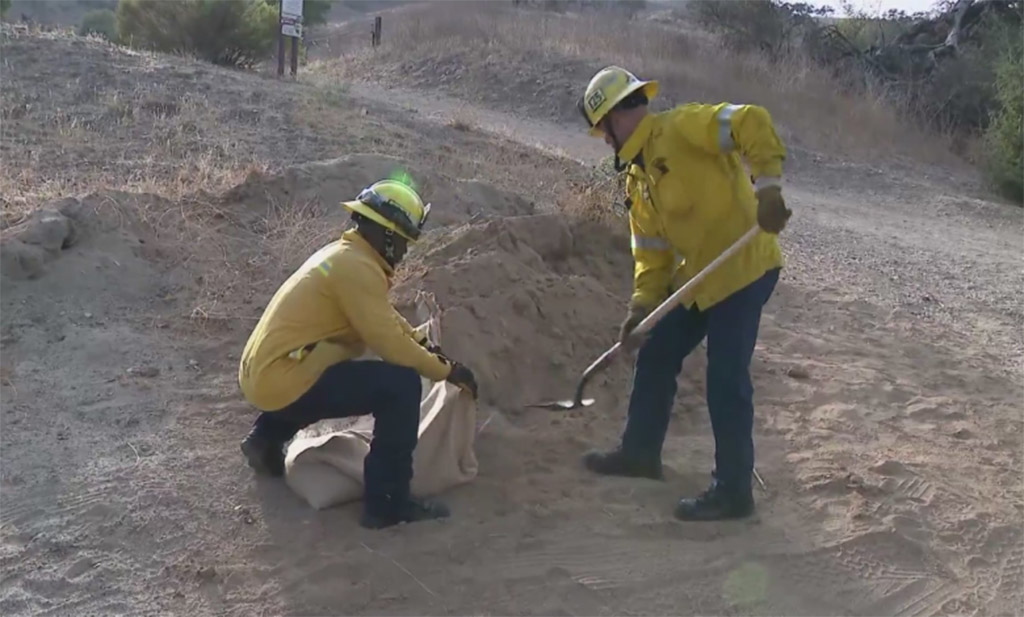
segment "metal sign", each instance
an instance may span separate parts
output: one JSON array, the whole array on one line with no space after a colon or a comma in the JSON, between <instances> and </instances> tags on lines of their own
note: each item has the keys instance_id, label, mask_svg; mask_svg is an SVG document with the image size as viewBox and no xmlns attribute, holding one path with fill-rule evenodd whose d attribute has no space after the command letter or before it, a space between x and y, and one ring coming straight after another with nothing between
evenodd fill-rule
<instances>
[{"instance_id":1,"label":"metal sign","mask_svg":"<svg viewBox=\"0 0 1024 617\"><path fill-rule=\"evenodd\" d=\"M301 22L296 22L292 21L287 18L282 18L281 27L281 33L285 36L296 38L302 38L302 26Z\"/></svg>"},{"instance_id":2,"label":"metal sign","mask_svg":"<svg viewBox=\"0 0 1024 617\"><path fill-rule=\"evenodd\" d=\"M280 16L281 26L281 33L285 36L296 38L302 38L303 0L281 0L281 12Z\"/></svg>"},{"instance_id":3,"label":"metal sign","mask_svg":"<svg viewBox=\"0 0 1024 617\"><path fill-rule=\"evenodd\" d=\"M281 0L281 13L283 17L294 17L301 21L303 13L303 0Z\"/></svg>"}]
</instances>

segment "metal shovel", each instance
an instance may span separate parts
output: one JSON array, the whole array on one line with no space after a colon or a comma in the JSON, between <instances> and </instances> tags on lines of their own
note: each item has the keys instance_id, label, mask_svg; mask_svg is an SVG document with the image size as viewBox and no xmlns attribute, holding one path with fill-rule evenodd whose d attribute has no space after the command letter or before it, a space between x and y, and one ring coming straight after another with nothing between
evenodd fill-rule
<instances>
[{"instance_id":1,"label":"metal shovel","mask_svg":"<svg viewBox=\"0 0 1024 617\"><path fill-rule=\"evenodd\" d=\"M754 238L760 232L760 228L756 223L740 238L684 285L677 290L637 325L627 338L627 342L631 342L652 328L659 320L679 303L683 296L691 291L709 274ZM622 349L622 342L617 342L605 352L585 370L577 386L574 398L570 400L559 400L530 405L530 407L554 410L571 410L592 405L596 399L583 399L584 387L594 375L608 367Z\"/></svg>"}]
</instances>

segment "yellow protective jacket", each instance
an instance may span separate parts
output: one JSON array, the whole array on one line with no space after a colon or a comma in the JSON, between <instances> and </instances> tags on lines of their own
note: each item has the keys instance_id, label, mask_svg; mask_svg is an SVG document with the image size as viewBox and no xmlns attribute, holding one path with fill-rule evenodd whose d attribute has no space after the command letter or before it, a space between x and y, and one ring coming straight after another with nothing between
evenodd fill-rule
<instances>
[{"instance_id":1,"label":"yellow protective jacket","mask_svg":"<svg viewBox=\"0 0 1024 617\"><path fill-rule=\"evenodd\" d=\"M760 105L685 104L667 111L646 116L618 153L622 160L632 161L627 170L626 189L630 208L631 248L635 265L632 304L651 310L711 262L756 223L757 202L750 176L754 177L758 185L780 184L785 150L774 129L769 113ZM683 303L705 310L761 277L765 272L784 264L775 235L761 233L704 279ZM743 167L744 158L750 169L749 176Z\"/></svg>"},{"instance_id":2,"label":"yellow protective jacket","mask_svg":"<svg viewBox=\"0 0 1024 617\"><path fill-rule=\"evenodd\" d=\"M314 254L284 282L272 298L244 348L239 367L239 384L249 403L264 411L279 410L296 400L312 386L326 368L336 363L361 356L368 349L387 362L413 368L421 375L435 381L442 381L448 377L452 366L443 358L426 350L411 326L391 305L387 295L391 285L392 268L356 231L350 230Z\"/></svg>"}]
</instances>

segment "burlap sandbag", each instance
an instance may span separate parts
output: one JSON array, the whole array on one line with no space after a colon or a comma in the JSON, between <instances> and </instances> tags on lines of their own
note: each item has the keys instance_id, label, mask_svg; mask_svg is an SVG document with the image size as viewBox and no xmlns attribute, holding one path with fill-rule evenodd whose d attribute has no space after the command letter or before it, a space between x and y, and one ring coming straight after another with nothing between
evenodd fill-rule
<instances>
[{"instance_id":1,"label":"burlap sandbag","mask_svg":"<svg viewBox=\"0 0 1024 617\"><path fill-rule=\"evenodd\" d=\"M478 465L473 448L476 430L476 403L469 394L446 382L435 383L424 378L420 412L419 439L414 455L411 489L414 495L423 497L435 495L457 485L470 481L477 476ZM344 429L313 436L300 435L288 445L285 464L285 480L290 488L317 510L357 500L362 496L364 458L368 452L373 430L373 416L361 416ZM417 315L424 323L416 329L436 343L440 338L439 312L432 296L420 293L417 298ZM369 354L365 359L375 358Z\"/></svg>"}]
</instances>

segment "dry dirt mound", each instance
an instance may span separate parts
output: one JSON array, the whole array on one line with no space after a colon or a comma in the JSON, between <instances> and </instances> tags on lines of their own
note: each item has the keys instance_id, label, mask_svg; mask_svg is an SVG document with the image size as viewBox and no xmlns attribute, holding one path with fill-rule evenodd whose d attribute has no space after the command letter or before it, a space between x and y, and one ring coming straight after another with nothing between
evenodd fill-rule
<instances>
[{"instance_id":1,"label":"dry dirt mound","mask_svg":"<svg viewBox=\"0 0 1024 617\"><path fill-rule=\"evenodd\" d=\"M631 265L624 238L599 225L575 222L559 214L506 218L455 229L422 254L415 255L406 269L406 281L395 291L401 297L418 286L433 291L444 310L446 352L477 370L487 401L508 412L545 398L562 398L571 392L577 374L612 341L628 290Z\"/></svg>"},{"instance_id":2,"label":"dry dirt mound","mask_svg":"<svg viewBox=\"0 0 1024 617\"><path fill-rule=\"evenodd\" d=\"M387 155L354 154L334 159L292 166L277 174L254 172L241 184L224 194L221 201L227 208L235 205L264 212L271 208L280 208L288 204L311 205L324 214L332 211L347 217L347 212L340 208L340 203L354 198L363 188L383 178L402 177L411 180L432 205L429 229L435 229L478 217L529 215L534 211L534 204L519 195L500 190L489 184L478 180L452 178L415 163Z\"/></svg>"}]
</instances>

